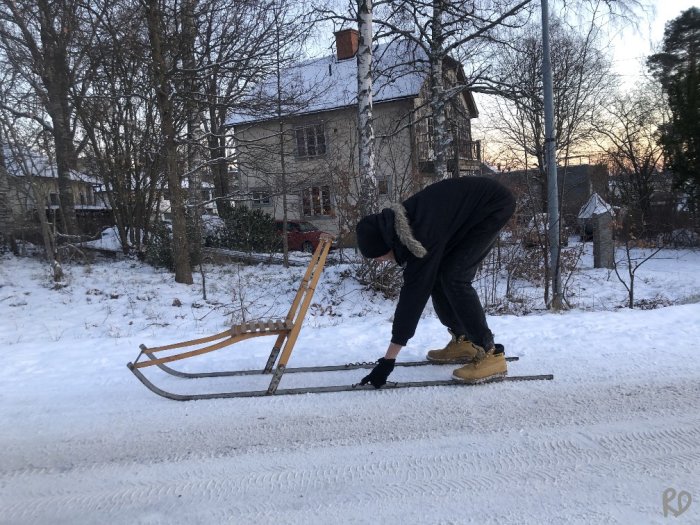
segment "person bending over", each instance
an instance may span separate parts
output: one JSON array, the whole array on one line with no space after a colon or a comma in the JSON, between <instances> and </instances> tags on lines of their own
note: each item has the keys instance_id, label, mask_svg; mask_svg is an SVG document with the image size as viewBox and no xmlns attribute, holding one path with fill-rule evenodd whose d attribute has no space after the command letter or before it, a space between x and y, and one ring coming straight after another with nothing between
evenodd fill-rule
<instances>
[{"instance_id":1,"label":"person bending over","mask_svg":"<svg viewBox=\"0 0 700 525\"><path fill-rule=\"evenodd\" d=\"M428 351L427 359L439 363L467 363L453 372L453 378L467 382L480 382L507 375L507 367L502 347L494 344L494 337L487 323L485 313L472 283L479 266L493 247L501 230L513 215L516 203L512 193L496 180L482 177L465 177L439 181L416 193L402 203L394 203L380 212L362 218L356 226L357 246L364 257L381 261L392 261L403 267L404 282L400 292L393 323L391 341L386 352L369 375L362 379L361 384L370 383L378 389L385 384L394 367L396 357L414 334L420 317L430 296L438 318L451 334L451 340L443 349Z\"/></svg>"}]
</instances>

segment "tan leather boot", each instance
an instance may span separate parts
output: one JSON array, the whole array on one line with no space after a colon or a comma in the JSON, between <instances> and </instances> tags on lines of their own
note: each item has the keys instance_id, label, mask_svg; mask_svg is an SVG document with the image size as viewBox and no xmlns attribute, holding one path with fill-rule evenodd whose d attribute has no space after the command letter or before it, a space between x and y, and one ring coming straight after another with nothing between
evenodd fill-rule
<instances>
[{"instance_id":1,"label":"tan leather boot","mask_svg":"<svg viewBox=\"0 0 700 525\"><path fill-rule=\"evenodd\" d=\"M484 354L482 358L478 357L464 366L453 371L453 378L469 383L481 383L500 379L507 376L507 365L504 352L500 352L496 353L495 349Z\"/></svg>"},{"instance_id":2,"label":"tan leather boot","mask_svg":"<svg viewBox=\"0 0 700 525\"><path fill-rule=\"evenodd\" d=\"M430 361L438 363L463 363L470 362L479 353L480 347L467 340L462 336L457 337L450 329L451 339L444 348L428 351L426 358Z\"/></svg>"}]
</instances>

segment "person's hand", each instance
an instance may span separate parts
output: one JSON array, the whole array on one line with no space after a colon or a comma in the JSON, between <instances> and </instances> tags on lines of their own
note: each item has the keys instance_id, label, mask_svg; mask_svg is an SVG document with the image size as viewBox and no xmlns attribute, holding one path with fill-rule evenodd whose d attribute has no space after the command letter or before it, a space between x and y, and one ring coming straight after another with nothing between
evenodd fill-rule
<instances>
[{"instance_id":1,"label":"person's hand","mask_svg":"<svg viewBox=\"0 0 700 525\"><path fill-rule=\"evenodd\" d=\"M380 358L377 362L377 364L370 373L361 380L360 385L365 385L370 382L374 387L378 389L385 385L389 376L393 370L395 365L395 359Z\"/></svg>"}]
</instances>

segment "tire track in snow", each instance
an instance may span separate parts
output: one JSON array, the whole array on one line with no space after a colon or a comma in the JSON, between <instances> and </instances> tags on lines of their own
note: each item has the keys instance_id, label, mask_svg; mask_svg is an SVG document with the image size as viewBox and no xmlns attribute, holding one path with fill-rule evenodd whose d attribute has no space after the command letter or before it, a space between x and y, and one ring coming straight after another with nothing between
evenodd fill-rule
<instances>
[{"instance_id":1,"label":"tire track in snow","mask_svg":"<svg viewBox=\"0 0 700 525\"><path fill-rule=\"evenodd\" d=\"M0 452L1 476L25 473L28 465L41 465L46 474L93 462L100 467L107 460L120 465L134 462L177 461L194 457L212 458L260 452L276 453L308 446L325 447L408 439L418 440L440 434L506 431L521 428L559 427L563 424L589 425L627 419L662 419L684 411L679 405L700 406L700 384L695 380L679 380L672 391L657 392L666 384L578 385L555 383L544 385L499 385L498 390L487 385L462 398L449 389L418 392L359 393L360 405L355 397L337 396L337 411L343 417L320 417L315 404L309 399L269 399L214 403L221 407L208 417L183 418L181 411L173 415L171 427L133 435L132 425L148 427L152 420L152 407L147 406L134 413L131 420L105 422L106 428L91 428L87 437L76 440L69 435L58 438L50 434L29 440L7 440ZM383 408L387 403L396 405L391 417L386 417ZM239 414L236 421L229 423L231 410ZM595 410L578 411L579 406L596 406ZM523 394L531 401L526 407L522 402ZM413 408L416 404L422 408L417 413Z\"/></svg>"},{"instance_id":2,"label":"tire track in snow","mask_svg":"<svg viewBox=\"0 0 700 525\"><path fill-rule=\"evenodd\" d=\"M547 431L527 436L507 435L500 441L485 444L481 449L462 450L459 439L437 440L435 453L427 449L420 457L403 456L400 443L389 459L368 462L364 448L287 452L270 457L261 455L138 466L105 465L54 473L36 472L14 473L12 483L0 476L6 501L2 503L4 519L11 523L27 523L40 521L79 509L85 517L98 513L120 519L126 510L146 508L154 502L176 501L183 493L203 504L226 506L240 515L253 517L267 511L265 494L287 502L292 494L330 496L320 498L322 506L331 506L340 492L346 505L361 505L367 501L398 500L421 495L461 495L523 484L546 486L575 475L582 470L598 479L611 476L629 478L651 472L663 472L680 468L692 473L700 468L700 420L683 421L683 426L638 432L628 432L605 429L605 435L597 436L595 428L574 439L561 439ZM135 477L128 474L141 468L144 473ZM32 486L27 492L21 486ZM101 484L100 479L111 480Z\"/></svg>"}]
</instances>

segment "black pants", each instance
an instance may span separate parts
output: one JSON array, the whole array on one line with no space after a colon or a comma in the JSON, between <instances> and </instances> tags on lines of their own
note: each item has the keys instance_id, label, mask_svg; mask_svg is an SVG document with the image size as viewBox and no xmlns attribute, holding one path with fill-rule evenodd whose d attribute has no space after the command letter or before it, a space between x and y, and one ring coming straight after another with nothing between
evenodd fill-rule
<instances>
[{"instance_id":1,"label":"black pants","mask_svg":"<svg viewBox=\"0 0 700 525\"><path fill-rule=\"evenodd\" d=\"M435 311L441 322L458 336L463 335L469 340L487 349L493 345L494 337L488 326L482 305L472 283L480 264L486 257L496 242L500 231L510 218L513 212L513 207L508 207L491 215L472 228L464 242L446 255L441 264L431 296Z\"/></svg>"}]
</instances>

